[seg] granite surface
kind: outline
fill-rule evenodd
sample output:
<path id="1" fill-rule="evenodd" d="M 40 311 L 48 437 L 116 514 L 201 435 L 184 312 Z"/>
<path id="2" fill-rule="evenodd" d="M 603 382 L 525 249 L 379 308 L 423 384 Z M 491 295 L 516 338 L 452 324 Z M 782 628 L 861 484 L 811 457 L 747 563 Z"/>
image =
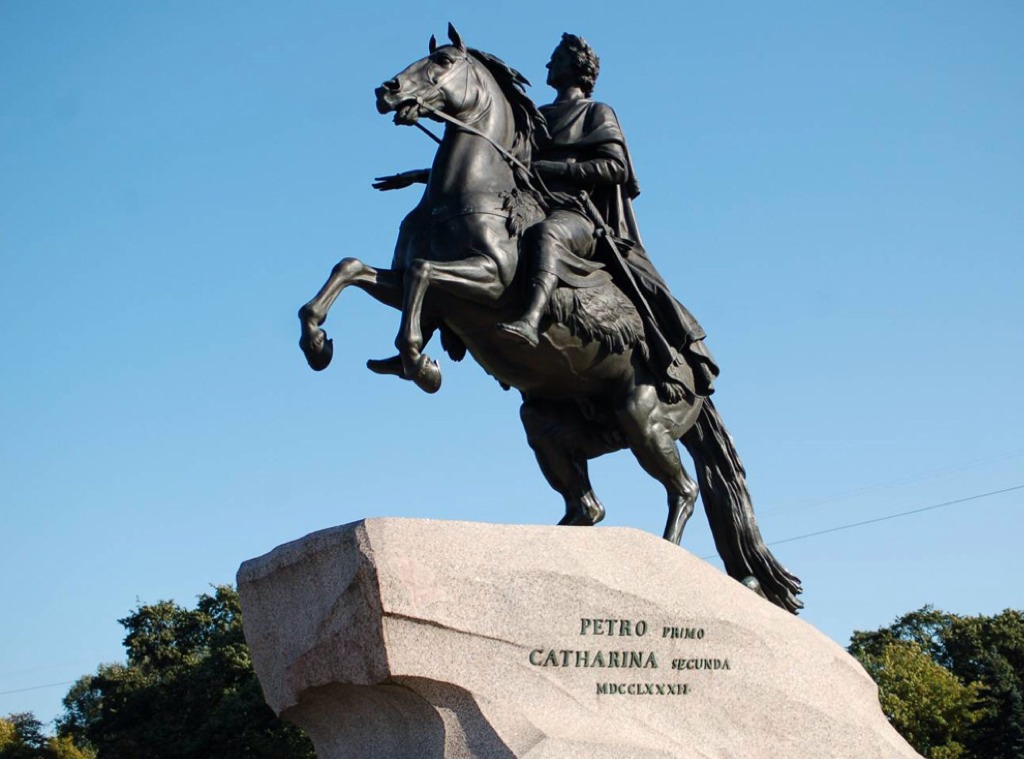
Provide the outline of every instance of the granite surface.
<path id="1" fill-rule="evenodd" d="M 246 636 L 268 704 L 308 733 L 322 759 L 482 758 L 585 759 L 761 757 L 863 759 L 918 756 L 888 724 L 878 705 L 875 685 L 855 660 L 815 628 L 767 602 L 705 562 L 655 536 L 632 529 L 517 526 L 407 519 L 369 519 L 314 533 L 243 564 L 238 574 Z"/>

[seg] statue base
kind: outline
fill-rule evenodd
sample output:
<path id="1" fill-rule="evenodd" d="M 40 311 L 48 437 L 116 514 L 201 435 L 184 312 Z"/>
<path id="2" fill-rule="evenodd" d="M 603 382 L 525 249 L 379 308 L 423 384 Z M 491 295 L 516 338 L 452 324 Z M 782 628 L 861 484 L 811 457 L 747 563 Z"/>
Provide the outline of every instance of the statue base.
<path id="1" fill-rule="evenodd" d="M 311 534 L 243 564 L 238 574 L 245 634 L 267 702 L 278 714 L 304 728 L 322 759 L 368 758 L 590 759 L 752 757 L 862 759 L 918 756 L 889 724 L 880 710 L 874 683 L 851 656 L 815 628 L 771 604 L 691 554 L 652 535 L 632 529 L 517 526 L 402 519 L 371 519 Z"/>

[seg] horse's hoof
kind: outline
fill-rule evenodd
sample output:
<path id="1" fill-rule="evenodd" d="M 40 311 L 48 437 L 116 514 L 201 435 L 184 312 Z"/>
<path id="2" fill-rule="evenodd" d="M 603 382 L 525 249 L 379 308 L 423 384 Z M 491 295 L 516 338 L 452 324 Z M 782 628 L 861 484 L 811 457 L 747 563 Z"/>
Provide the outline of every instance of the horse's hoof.
<path id="1" fill-rule="evenodd" d="M 415 373 L 407 378 L 413 381 L 415 385 L 428 394 L 436 393 L 440 389 L 442 380 L 441 371 L 437 362 L 424 355 L 422 355 Z"/>
<path id="2" fill-rule="evenodd" d="M 752 576 L 748 576 L 741 581 L 742 584 L 763 598 L 768 600 L 758 580 Z"/>
<path id="3" fill-rule="evenodd" d="M 588 512 L 584 510 L 577 510 L 567 514 L 558 522 L 558 526 L 586 526 L 588 527 L 596 525 L 596 521 L 592 519 Z"/>
<path id="4" fill-rule="evenodd" d="M 369 370 L 377 374 L 404 377 L 404 372 L 401 357 L 397 355 L 386 359 L 371 359 L 367 360 L 366 365 Z"/>
<path id="5" fill-rule="evenodd" d="M 605 510 L 602 504 L 591 494 L 580 499 L 568 510 L 558 525 L 563 526 L 594 526 L 605 518 Z"/>
<path id="6" fill-rule="evenodd" d="M 328 367 L 333 357 L 333 340 L 329 339 L 321 329 L 311 335 L 303 334 L 299 341 L 299 345 L 310 367 L 315 371 L 321 371 Z"/>
<path id="7" fill-rule="evenodd" d="M 500 323 L 495 326 L 499 331 L 521 343 L 525 343 L 531 347 L 537 347 L 539 343 L 539 336 L 537 328 L 533 326 L 523 319 L 512 323 Z"/>

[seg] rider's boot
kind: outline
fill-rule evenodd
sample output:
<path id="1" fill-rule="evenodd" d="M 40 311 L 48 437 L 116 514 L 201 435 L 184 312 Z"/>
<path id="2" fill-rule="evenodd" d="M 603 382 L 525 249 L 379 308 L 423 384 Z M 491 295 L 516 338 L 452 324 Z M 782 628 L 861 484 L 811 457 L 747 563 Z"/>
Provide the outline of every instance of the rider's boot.
<path id="1" fill-rule="evenodd" d="M 539 324 L 557 284 L 557 277 L 552 273 L 545 271 L 539 271 L 533 278 L 530 304 L 522 317 L 514 322 L 497 324 L 497 329 L 533 347 L 537 346 L 539 342 Z"/>

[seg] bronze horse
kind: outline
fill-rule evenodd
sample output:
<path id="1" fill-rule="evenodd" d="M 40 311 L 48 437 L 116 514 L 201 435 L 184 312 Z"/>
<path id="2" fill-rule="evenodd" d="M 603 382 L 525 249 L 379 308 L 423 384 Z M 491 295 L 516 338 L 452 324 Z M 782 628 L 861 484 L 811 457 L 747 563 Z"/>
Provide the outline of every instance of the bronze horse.
<path id="1" fill-rule="evenodd" d="M 671 404 L 662 399 L 647 364 L 642 322 L 630 300 L 612 283 L 588 290 L 558 289 L 537 347 L 511 341 L 495 327 L 522 313 L 522 289 L 516 286 L 521 232 L 541 214 L 526 171 L 540 114 L 523 90 L 524 78 L 497 58 L 467 47 L 450 27 L 451 44 L 438 46 L 431 37 L 430 52 L 376 89 L 378 111 L 395 114 L 396 124 L 413 124 L 423 116 L 446 122 L 421 202 L 403 223 L 391 269 L 377 269 L 351 257 L 338 262 L 318 294 L 300 309 L 301 346 L 310 366 L 319 371 L 331 362 L 332 344 L 321 328 L 334 301 L 351 284 L 402 313 L 395 360 L 375 363 L 375 370 L 397 374 L 433 393 L 440 385 L 440 369 L 422 350 L 434 331 L 440 331 L 443 347 L 457 361 L 467 352 L 506 388 L 514 387 L 522 393 L 521 419 L 543 474 L 565 501 L 564 525 L 594 525 L 604 517 L 604 509 L 594 493 L 588 475 L 589 459 L 628 447 L 645 471 L 666 487 L 669 511 L 663 538 L 678 545 L 697 498 L 698 486 L 685 472 L 675 442 L 681 441 L 694 460 L 700 490 L 718 551 L 730 576 L 756 588 L 778 606 L 795 613 L 800 607 L 800 581 L 777 562 L 760 537 L 739 457 L 710 399 L 693 395 Z"/>

